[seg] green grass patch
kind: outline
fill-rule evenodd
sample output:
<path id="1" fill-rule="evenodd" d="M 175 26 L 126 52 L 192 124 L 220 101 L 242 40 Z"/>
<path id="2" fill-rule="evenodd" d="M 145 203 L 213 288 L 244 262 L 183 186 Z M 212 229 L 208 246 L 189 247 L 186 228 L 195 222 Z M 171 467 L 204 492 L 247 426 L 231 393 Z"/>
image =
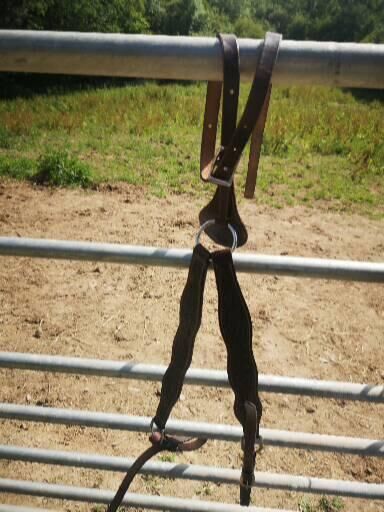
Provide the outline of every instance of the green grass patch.
<path id="1" fill-rule="evenodd" d="M 150 82 L 116 87 L 83 90 L 0 101 L 0 174 L 21 178 L 24 168 L 39 168 L 45 182 L 62 186 L 86 185 L 93 181 L 123 181 L 144 187 L 159 197 L 172 193 L 202 194 L 208 188 L 199 181 L 199 152 L 205 97 L 205 84 L 161 84 Z M 383 192 L 384 162 L 384 108 L 379 99 L 365 103 L 349 91 L 316 87 L 274 88 L 264 140 L 257 191 L 257 201 L 279 207 L 295 204 L 303 204 L 379 216 L 384 216 Z M 242 159 L 237 175 L 238 187 L 243 185 L 247 158 Z M 242 87 L 240 106 L 244 106 L 248 87 Z M 84 171 L 68 170 L 80 165 Z"/>
<path id="2" fill-rule="evenodd" d="M 345 508 L 344 502 L 338 497 L 334 497 L 330 498 L 325 496 L 321 496 L 316 502 L 305 497 L 299 501 L 298 508 L 299 512 L 342 512 Z"/>
<path id="3" fill-rule="evenodd" d="M 41 185 L 47 185 L 59 187 L 80 187 L 84 188 L 90 186 L 92 182 L 91 174 L 91 170 L 88 164 L 80 161 L 76 158 L 63 151 L 49 153 L 39 158 L 37 165 L 37 171 L 30 177 L 34 182 Z"/>
<path id="4" fill-rule="evenodd" d="M 28 179 L 35 173 L 36 169 L 36 160 L 24 157 L 14 157 L 2 154 L 0 154 L 0 176 L 19 180 Z"/>

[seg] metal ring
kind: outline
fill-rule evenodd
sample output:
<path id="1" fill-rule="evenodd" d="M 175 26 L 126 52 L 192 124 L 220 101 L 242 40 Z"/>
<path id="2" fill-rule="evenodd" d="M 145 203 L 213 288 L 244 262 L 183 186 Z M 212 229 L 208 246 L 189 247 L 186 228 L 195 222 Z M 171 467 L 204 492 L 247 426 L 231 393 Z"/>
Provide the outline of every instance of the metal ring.
<path id="1" fill-rule="evenodd" d="M 160 433 L 161 437 L 161 443 L 164 439 L 165 435 L 165 429 L 160 429 L 155 422 L 155 419 L 153 418 L 150 423 L 150 430 L 151 434 L 154 434 L 156 432 Z"/>
<path id="2" fill-rule="evenodd" d="M 200 242 L 200 237 L 207 227 L 216 223 L 216 219 L 210 219 L 206 221 L 200 226 L 200 227 L 196 235 L 195 242 L 195 246 L 199 244 Z M 233 226 L 229 223 L 227 225 L 232 235 L 233 239 L 231 250 L 233 252 L 237 247 L 238 240 L 237 233 Z"/>

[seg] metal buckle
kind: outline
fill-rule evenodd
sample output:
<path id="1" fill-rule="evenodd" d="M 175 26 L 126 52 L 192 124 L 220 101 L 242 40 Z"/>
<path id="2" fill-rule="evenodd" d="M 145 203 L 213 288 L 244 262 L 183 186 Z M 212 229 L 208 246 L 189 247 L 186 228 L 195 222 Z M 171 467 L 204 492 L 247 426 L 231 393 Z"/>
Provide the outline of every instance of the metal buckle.
<path id="1" fill-rule="evenodd" d="M 219 151 L 215 159 L 214 164 L 213 164 L 211 173 L 207 179 L 208 182 L 221 186 L 224 186 L 229 188 L 232 185 L 234 176 L 234 172 L 231 173 L 228 179 L 218 178 L 214 176 L 215 169 L 217 168 L 218 164 L 218 163 L 221 159 L 225 148 L 222 146 Z M 229 168 L 224 167 L 224 172 L 229 171 Z"/>
<path id="2" fill-rule="evenodd" d="M 231 187 L 231 186 L 233 182 L 233 173 L 231 176 L 229 180 L 219 179 L 221 178 L 216 178 L 211 174 L 208 178 L 208 182 L 221 186 L 224 186 L 228 188 Z"/>

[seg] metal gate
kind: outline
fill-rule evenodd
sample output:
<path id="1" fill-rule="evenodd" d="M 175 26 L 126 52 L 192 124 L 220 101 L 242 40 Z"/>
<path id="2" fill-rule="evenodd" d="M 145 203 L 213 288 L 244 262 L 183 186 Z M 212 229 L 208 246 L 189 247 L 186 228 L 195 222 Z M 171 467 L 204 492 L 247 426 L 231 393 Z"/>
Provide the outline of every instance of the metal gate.
<path id="1" fill-rule="evenodd" d="M 0 70 L 60 72 L 138 76 L 161 78 L 165 72 L 167 78 L 212 79 L 219 74 L 219 57 L 210 38 L 174 38 L 147 36 L 118 36 L 0 31 Z M 347 86 L 384 87 L 384 45 L 353 45 L 330 43 L 311 43 L 287 42 L 282 45 L 276 76 L 281 83 L 324 83 Z M 109 244 L 1 237 L 0 242 L 0 256 L 48 258 L 118 263 L 188 267 L 191 250 L 167 249 Z M 384 283 L 384 264 L 281 256 L 269 256 L 242 253 L 233 255 L 237 271 L 325 279 Z M 1 352 L 0 368 L 65 373 L 116 378 L 160 381 L 166 368 L 160 366 L 113 361 L 10 352 Z M 108 413 L 0 403 L 0 417 L 6 419 L 143 432 L 148 431 L 151 418 Z M 384 403 L 384 386 L 261 375 L 259 379 L 261 392 L 276 393 L 376 403 Z M 263 428 L 261 432 L 264 445 L 377 457 L 384 457 L 384 440 L 314 434 Z M 377 500 L 384 500 L 384 483 L 377 484 L 282 474 L 256 472 L 255 487 Z M 123 472 L 130 467 L 134 459 L 38 448 L 0 445 L 0 459 Z M 12 479 L 8 478 L 0 478 L 0 492 L 95 503 L 108 503 L 114 495 L 111 491 Z M 141 472 L 167 477 L 238 485 L 240 471 L 225 468 L 165 462 L 150 462 L 145 465 Z M 150 509 L 180 511 L 239 511 L 244 509 L 237 505 L 128 493 L 123 504 Z M 242 434 L 241 427 L 218 424 L 172 420 L 166 425 L 169 432 L 225 441 L 240 441 Z M 186 383 L 205 386 L 228 387 L 227 373 L 206 369 L 192 369 L 187 374 Z M 242 41 L 241 46 L 245 77 L 254 64 L 249 55 L 257 49 L 258 42 Z M 0 511 L 32 511 L 36 508 L 0 505 Z M 267 511 L 271 509 L 250 506 L 250 511 Z M 75 67 L 67 66 L 75 59 Z M 112 61 L 108 58 L 112 55 L 117 57 Z"/>

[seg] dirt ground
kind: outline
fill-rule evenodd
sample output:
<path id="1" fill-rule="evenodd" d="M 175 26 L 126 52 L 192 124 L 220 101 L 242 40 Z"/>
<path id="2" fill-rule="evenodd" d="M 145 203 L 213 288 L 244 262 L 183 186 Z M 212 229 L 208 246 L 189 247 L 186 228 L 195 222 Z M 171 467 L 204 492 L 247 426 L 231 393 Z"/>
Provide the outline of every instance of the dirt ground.
<path id="1" fill-rule="evenodd" d="M 0 350 L 167 364 L 173 337 L 178 321 L 178 304 L 187 271 L 167 268 L 0 257 Z M 384 286 L 373 284 L 241 274 L 239 279 L 250 308 L 254 329 L 254 349 L 260 373 L 378 384 L 384 382 Z M 192 248 L 197 227 L 197 214 L 204 201 L 180 195 L 162 199 L 150 198 L 141 190 L 124 185 L 106 186 L 96 191 L 39 189 L 26 184 L 2 182 L 0 186 L 0 235 L 95 241 Z M 375 261 L 383 261 L 384 223 L 357 216 L 297 207 L 275 210 L 242 200 L 239 206 L 249 229 L 250 240 L 244 250 L 264 253 Z M 158 399 L 159 383 L 9 370 L 0 370 L 1 401 L 25 404 L 153 416 Z M 262 427 L 289 430 L 383 439 L 384 406 L 269 394 L 264 394 Z M 1 443 L 113 455 L 136 456 L 147 444 L 147 435 L 100 429 L 0 420 Z M 266 447 L 258 458 L 257 470 L 379 483 L 384 481 L 384 464 L 382 459 Z M 123 474 L 25 463 L 0 461 L 0 477 L 24 479 L 116 490 Z M 173 413 L 172 418 L 237 424 L 232 409 L 231 391 L 185 385 L 181 399 Z M 198 336 L 192 366 L 224 370 L 226 357 L 216 318 L 216 294 L 213 277 L 210 272 L 207 281 L 202 327 Z M 155 477 L 137 477 L 132 491 L 237 503 L 238 486 L 166 480 Z M 175 461 L 225 466 L 238 469 L 240 465 L 240 446 L 211 440 L 201 451 L 175 457 Z M 301 496 L 296 493 L 255 488 L 252 504 L 296 509 Z M 2 503 L 31 504 L 62 509 L 62 502 L 8 495 L 0 496 Z M 384 511 L 381 503 L 345 499 L 346 511 Z M 79 511 L 91 510 L 91 506 L 67 502 L 64 510 Z"/>

